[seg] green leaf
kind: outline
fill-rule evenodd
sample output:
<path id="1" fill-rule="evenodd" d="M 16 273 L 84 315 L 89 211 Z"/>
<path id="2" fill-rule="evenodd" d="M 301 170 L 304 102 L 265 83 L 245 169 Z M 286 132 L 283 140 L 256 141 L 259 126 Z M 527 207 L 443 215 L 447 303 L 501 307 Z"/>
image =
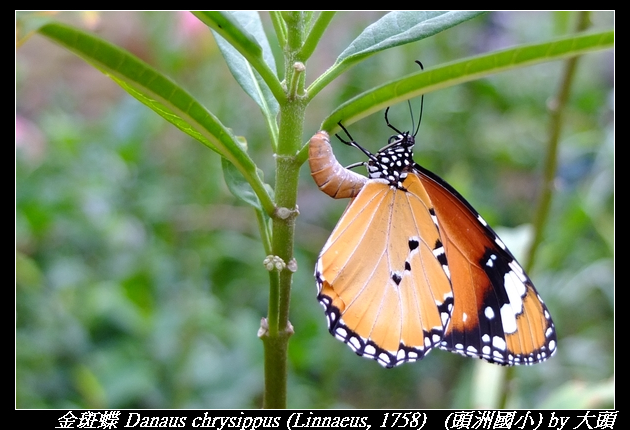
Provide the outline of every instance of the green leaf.
<path id="1" fill-rule="evenodd" d="M 263 78 L 259 74 L 239 51 L 217 32 L 212 30 L 219 48 L 233 76 L 246 93 L 258 104 L 265 118 L 274 149 L 277 145 L 278 127 L 276 120 L 279 110 L 279 105 Z M 242 37 L 248 40 L 251 36 L 258 42 L 253 51 L 258 52 L 258 48 L 262 48 L 262 58 L 271 70 L 276 70 L 275 60 L 265 33 L 258 13 L 253 11 L 237 11 L 235 12 L 227 12 L 240 26 L 247 34 Z"/>
<path id="2" fill-rule="evenodd" d="M 405 11 L 397 11 L 389 13 L 365 29 L 339 56 L 334 65 L 318 78 L 309 89 L 309 97 L 313 97 L 323 88 L 343 72 L 357 63 L 380 51 L 420 40 L 450 28 L 456 25 L 480 15 L 485 12 Z"/>
<path id="3" fill-rule="evenodd" d="M 224 178 L 229 189 L 233 195 L 245 203 L 253 207 L 257 210 L 262 211 L 262 206 L 260 200 L 249 183 L 247 181 L 234 165 L 226 159 L 221 159 Z M 247 145 L 246 140 L 242 137 L 238 137 L 238 141 L 246 151 Z M 263 183 L 269 194 L 273 199 L 273 190 L 270 185 Z M 257 174 L 262 182 L 263 178 L 263 172 L 259 169 L 257 169 Z"/>
<path id="4" fill-rule="evenodd" d="M 221 162 L 225 181 L 231 193 L 240 200 L 244 202 L 258 210 L 262 209 L 260 201 L 251 187 L 240 172 L 236 169 L 234 165 L 226 159 L 222 157 Z"/>
<path id="5" fill-rule="evenodd" d="M 389 106 L 432 91 L 481 78 L 496 73 L 544 62 L 561 59 L 613 47 L 614 43 L 614 30 L 596 33 L 573 35 L 545 43 L 526 45 L 469 58 L 415 73 L 388 83 L 358 95 L 342 105 L 323 121 L 321 129 L 333 132 L 339 130 L 338 122 L 343 121 L 346 125 L 357 121 L 373 113 L 384 109 Z"/>
<path id="6" fill-rule="evenodd" d="M 272 233 L 269 221 L 270 217 L 264 210 L 258 197 L 250 185 L 232 163 L 222 157 L 221 161 L 224 178 L 231 193 L 237 198 L 255 209 L 263 246 L 267 255 L 271 253 L 272 246 L 270 240 Z M 238 143 L 243 146 L 246 151 L 247 148 L 247 142 L 244 137 L 238 136 Z M 274 198 L 274 191 L 270 185 L 263 183 L 272 199 Z M 257 168 L 257 173 L 262 182 L 264 180 L 263 171 Z"/>
<path id="7" fill-rule="evenodd" d="M 255 164 L 237 142 L 231 131 L 186 91 L 171 80 L 127 51 L 113 45 L 91 34 L 64 24 L 52 23 L 43 26 L 39 29 L 40 33 L 76 54 L 111 78 L 130 94 L 180 129 L 210 148 L 234 164 L 252 186 L 266 211 L 271 214 L 274 209 L 273 203 L 264 185 L 257 174 Z"/>
<path id="8" fill-rule="evenodd" d="M 303 45 L 298 56 L 301 61 L 306 62 L 318 45 L 321 38 L 324 32 L 332 20 L 336 13 L 335 11 L 324 11 L 320 12 L 308 33 Z"/>
<path id="9" fill-rule="evenodd" d="M 246 29 L 242 27 L 238 20 L 234 16 L 228 12 L 214 11 L 192 11 L 193 15 L 212 28 L 229 42 L 233 46 L 238 47 L 239 51 L 246 51 L 251 57 L 262 58 L 262 48 L 258 43 L 255 37 L 250 34 Z"/>
<path id="10" fill-rule="evenodd" d="M 223 38 L 236 50 L 242 55 L 245 59 L 260 75 L 277 101 L 284 99 L 285 94 L 276 74 L 275 65 L 270 49 L 265 54 L 265 49 L 258 42 L 262 40 L 264 45 L 268 43 L 262 27 L 257 28 L 258 24 L 252 24 L 252 18 L 250 14 L 255 12 L 245 12 L 241 15 L 228 12 L 199 11 L 192 13 L 215 32 Z M 247 30 L 242 24 L 246 24 Z M 253 36 L 250 31 L 254 32 Z"/>
<path id="11" fill-rule="evenodd" d="M 387 14 L 373 24 L 367 27 L 338 57 L 335 64 L 356 62 L 379 51 L 420 40 L 450 28 L 465 21 L 469 20 L 486 12 L 434 11 L 395 11 Z"/>

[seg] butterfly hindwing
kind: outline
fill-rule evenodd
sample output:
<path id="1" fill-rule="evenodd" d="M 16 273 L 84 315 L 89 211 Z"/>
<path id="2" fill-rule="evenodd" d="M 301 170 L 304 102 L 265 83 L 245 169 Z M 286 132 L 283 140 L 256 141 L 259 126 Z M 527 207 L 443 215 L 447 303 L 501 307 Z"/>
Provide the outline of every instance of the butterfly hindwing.
<path id="1" fill-rule="evenodd" d="M 521 364 L 533 364 L 546 359 L 554 353 L 556 345 L 555 330 L 549 312 L 523 269 L 496 234 L 464 198 L 447 183 L 434 174 L 416 164 L 416 171 L 433 203 L 440 226 L 441 235 L 448 261 L 453 288 L 454 306 L 449 325 L 440 348 L 465 355 L 482 358 L 495 363 L 508 365 Z"/>

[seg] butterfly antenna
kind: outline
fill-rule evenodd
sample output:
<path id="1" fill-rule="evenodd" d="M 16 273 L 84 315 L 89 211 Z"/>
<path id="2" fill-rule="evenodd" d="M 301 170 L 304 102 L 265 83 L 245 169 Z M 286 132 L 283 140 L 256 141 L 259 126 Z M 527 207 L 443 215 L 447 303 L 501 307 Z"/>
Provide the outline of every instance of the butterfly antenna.
<path id="1" fill-rule="evenodd" d="M 356 142 L 354 140 L 347 130 L 340 121 L 338 124 L 342 129 L 350 140 L 348 141 L 342 139 L 338 134 L 334 134 L 341 142 L 345 144 L 356 148 L 360 150 L 370 159 L 377 162 L 377 158 L 371 153 L 365 149 Z M 363 163 L 355 163 L 357 166 Z M 352 167 L 356 167 L 354 164 Z"/>
<path id="2" fill-rule="evenodd" d="M 385 119 L 387 126 L 393 130 L 400 135 L 404 134 L 390 123 L 388 119 L 388 115 L 389 107 L 387 107 L 385 113 Z"/>
<path id="3" fill-rule="evenodd" d="M 418 120 L 418 125 L 416 129 L 410 100 L 408 102 L 410 112 L 412 124 L 413 137 L 415 138 L 419 130 L 423 114 L 424 98 L 424 93 L 421 97 L 421 103 L 420 112 Z M 387 126 L 396 132 L 400 135 L 404 134 L 391 124 L 388 119 L 388 115 L 389 107 L 385 110 L 385 118 Z M 424 70 L 423 64 L 418 60 L 414 61 L 420 66 L 421 70 Z"/>
<path id="4" fill-rule="evenodd" d="M 424 97 L 424 93 L 421 97 L 421 104 L 418 122 L 418 126 L 414 133 L 413 132 L 413 137 L 415 138 L 419 130 L 423 114 Z M 423 64 L 418 60 L 414 61 L 420 66 L 421 70 L 424 70 Z M 413 123 L 413 115 L 412 117 L 412 125 Z"/>
<path id="5" fill-rule="evenodd" d="M 408 100 L 408 105 L 410 113 L 411 120 L 412 126 L 411 128 L 412 132 L 417 129 L 415 127 L 415 122 L 412 109 L 411 102 L 412 101 Z M 413 133 L 414 138 L 416 135 L 417 131 Z"/>

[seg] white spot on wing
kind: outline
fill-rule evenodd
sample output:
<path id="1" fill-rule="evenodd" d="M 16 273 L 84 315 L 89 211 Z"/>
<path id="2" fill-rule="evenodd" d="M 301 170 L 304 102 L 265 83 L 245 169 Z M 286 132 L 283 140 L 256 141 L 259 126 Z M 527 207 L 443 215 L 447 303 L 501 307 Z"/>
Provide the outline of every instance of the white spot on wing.
<path id="1" fill-rule="evenodd" d="M 436 216 L 437 215 L 431 214 L 431 217 L 433 221 L 436 226 L 440 226 L 438 224 L 438 220 Z"/>
<path id="2" fill-rule="evenodd" d="M 375 356 L 376 350 L 371 344 L 369 344 L 365 346 L 364 350 L 364 354 L 370 357 L 370 358 Z"/>
<path id="3" fill-rule="evenodd" d="M 488 320 L 492 320 L 495 316 L 494 310 L 489 306 L 485 308 L 484 313 L 484 314 Z"/>
<path id="4" fill-rule="evenodd" d="M 516 321 L 516 315 L 513 310 L 512 306 L 506 304 L 502 306 L 500 311 L 501 315 L 502 324 L 504 333 L 509 334 L 515 333 L 517 328 Z"/>
<path id="5" fill-rule="evenodd" d="M 496 337 L 493 337 L 493 341 L 492 343 L 494 348 L 498 349 L 504 352 L 507 346 L 506 343 L 504 339 L 498 336 L 494 336 Z"/>
<path id="6" fill-rule="evenodd" d="M 441 312 L 441 317 L 443 326 L 445 326 L 448 322 L 450 318 L 450 314 L 449 313 L 443 312 L 442 314 Z"/>
<path id="7" fill-rule="evenodd" d="M 509 266 L 518 278 L 524 283 L 526 282 L 527 278 L 522 267 L 514 260 L 509 263 Z"/>
<path id="8" fill-rule="evenodd" d="M 378 361 L 381 365 L 386 366 L 390 364 L 391 364 L 390 357 L 386 354 L 382 354 L 378 356 Z"/>
<path id="9" fill-rule="evenodd" d="M 494 262 L 497 258 L 498 257 L 494 254 L 492 254 L 486 262 L 486 265 L 489 267 L 493 267 L 494 263 Z"/>
<path id="10" fill-rule="evenodd" d="M 514 271 L 510 271 L 504 275 L 504 287 L 508 296 L 511 307 L 512 306 L 514 314 L 519 315 L 523 312 L 523 304 L 522 300 L 524 296 L 525 297 L 527 290 L 525 283 L 518 277 Z"/>
<path id="11" fill-rule="evenodd" d="M 360 350 L 361 346 L 360 342 L 359 341 L 356 337 L 352 336 L 348 341 L 348 345 L 355 351 L 356 351 Z"/>

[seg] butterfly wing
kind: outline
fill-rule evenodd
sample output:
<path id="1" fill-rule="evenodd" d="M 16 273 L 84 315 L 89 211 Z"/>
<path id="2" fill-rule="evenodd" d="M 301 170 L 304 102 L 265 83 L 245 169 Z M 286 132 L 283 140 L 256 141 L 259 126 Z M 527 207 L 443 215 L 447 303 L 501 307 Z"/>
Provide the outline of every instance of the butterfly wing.
<path id="1" fill-rule="evenodd" d="M 415 171 L 430 199 L 434 208 L 447 259 L 453 288 L 454 304 L 449 324 L 440 347 L 447 350 L 469 356 L 483 358 L 491 362 L 507 365 L 532 364 L 546 360 L 556 351 L 556 333 L 548 310 L 525 272 L 497 235 L 462 196 L 438 176 L 416 164 Z"/>
<path id="2" fill-rule="evenodd" d="M 421 359 L 434 347 L 506 365 L 533 364 L 548 359 L 556 351 L 556 332 L 548 310 L 520 265 L 496 234 L 461 195 L 439 177 L 413 162 L 410 151 L 414 137 L 405 132 L 366 162 L 371 179 L 366 179 L 339 165 L 334 157 L 326 132 L 319 132 L 310 141 L 310 164 L 313 177 L 322 191 L 335 198 L 354 197 L 320 254 L 315 271 L 319 291 L 318 298 L 326 312 L 329 330 L 334 336 L 348 344 L 357 354 L 372 358 L 387 367 Z"/>
<path id="3" fill-rule="evenodd" d="M 406 189 L 402 190 L 377 180 L 369 180 L 351 202 L 326 243 L 318 259 L 315 273 L 319 290 L 318 299 L 325 309 L 331 334 L 348 344 L 356 353 L 377 360 L 382 366 L 391 367 L 405 362 L 420 360 L 432 348 L 441 344 L 448 323 L 453 301 L 453 297 L 439 232 L 432 214 L 430 200 L 417 175 L 409 175 L 404 184 Z"/>

